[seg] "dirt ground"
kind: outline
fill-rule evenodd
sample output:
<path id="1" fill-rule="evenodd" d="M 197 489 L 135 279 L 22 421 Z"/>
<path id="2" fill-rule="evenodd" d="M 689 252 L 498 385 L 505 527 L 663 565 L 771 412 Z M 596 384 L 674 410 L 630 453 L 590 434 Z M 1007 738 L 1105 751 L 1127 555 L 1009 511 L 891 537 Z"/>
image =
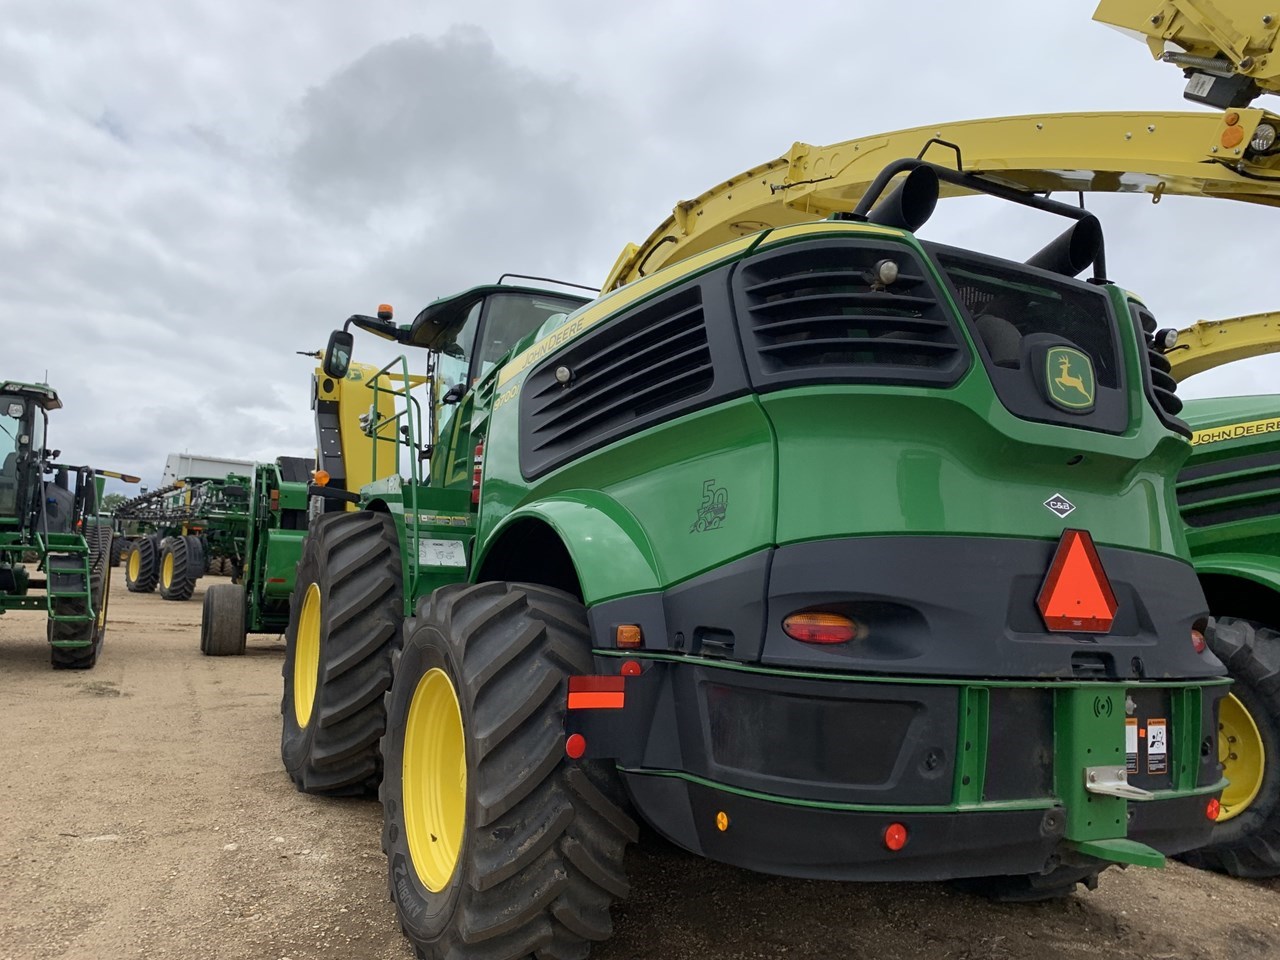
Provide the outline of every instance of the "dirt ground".
<path id="1" fill-rule="evenodd" d="M 100 665 L 87 674 L 51 671 L 42 616 L 8 613 L 0 624 L 0 959 L 19 960 L 126 958 L 411 959 L 386 896 L 384 859 L 379 848 L 381 809 L 375 801 L 328 801 L 295 793 L 278 758 L 281 641 L 254 637 L 242 658 L 210 659 L 198 653 L 201 590 L 187 604 L 127 593 L 116 570 L 106 646 Z M 633 896 L 615 909 L 616 936 L 592 958 L 876 958 L 880 960 L 1049 960 L 1103 956 L 1111 960 L 1245 960 L 1280 957 L 1280 881 L 1252 883 L 1197 872 L 1176 864 L 1163 871 L 1108 871 L 1096 892 L 1031 907 L 993 905 L 938 885 L 833 884 L 775 879 L 712 864 L 665 849 L 637 849 L 629 859 Z"/>

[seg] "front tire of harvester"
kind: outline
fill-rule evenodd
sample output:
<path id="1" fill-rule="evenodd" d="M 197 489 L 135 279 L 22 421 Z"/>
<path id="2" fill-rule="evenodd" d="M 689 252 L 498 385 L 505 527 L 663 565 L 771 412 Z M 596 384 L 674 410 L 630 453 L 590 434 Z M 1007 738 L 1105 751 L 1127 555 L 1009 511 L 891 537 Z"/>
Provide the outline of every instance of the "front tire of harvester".
<path id="1" fill-rule="evenodd" d="M 393 520 L 389 514 L 361 511 L 327 515 L 311 526 L 304 541 L 292 598 L 283 674 L 281 757 L 299 791 L 340 796 L 368 792 L 377 787 L 381 769 L 379 741 L 385 730 L 384 694 L 391 684 L 392 651 L 399 647 L 403 622 L 403 587 L 399 540 Z"/>
<path id="2" fill-rule="evenodd" d="M 1280 876 L 1280 630 L 1247 620 L 1220 617 L 1209 646 L 1228 669 L 1233 683 L 1229 693 L 1221 702 L 1219 718 L 1219 755 L 1230 784 L 1221 796 L 1221 814 L 1206 846 L 1181 856 L 1190 865 L 1249 879 Z"/>
<path id="3" fill-rule="evenodd" d="M 610 905 L 629 892 L 623 869 L 624 849 L 638 837 L 612 762 L 573 762 L 566 757 L 564 726 L 568 676 L 593 672 L 589 632 L 584 606 L 568 594 L 540 586 L 491 582 L 447 586 L 419 602 L 416 616 L 408 621 L 388 701 L 388 732 L 383 742 L 384 778 L 381 793 L 390 891 L 404 932 L 425 960 L 515 960 L 535 955 L 542 960 L 585 958 L 592 942 L 604 940 L 612 933 Z"/>
<path id="4" fill-rule="evenodd" d="M 171 601 L 186 601 L 194 594 L 195 578 L 192 574 L 192 562 L 198 559 L 191 549 L 192 538 L 184 536 L 170 536 L 161 541 L 159 556 L 159 593 L 163 599 Z"/>
<path id="5" fill-rule="evenodd" d="M 243 655 L 246 649 L 245 606 L 244 588 L 240 585 L 216 584 L 206 590 L 203 601 L 200 640 L 201 652 L 209 656 L 224 656 Z"/>
<path id="6" fill-rule="evenodd" d="M 157 542 L 154 537 L 147 535 L 132 539 L 132 548 L 126 560 L 126 589 L 130 592 L 152 592 L 158 583 Z"/>
<path id="7" fill-rule="evenodd" d="M 86 524 L 84 534 L 89 550 L 90 579 L 89 590 L 95 616 L 92 621 L 49 621 L 47 631 L 48 641 L 90 641 L 86 646 L 72 647 L 50 646 L 51 666 L 55 669 L 93 669 L 102 650 L 105 636 L 110 588 L 109 568 L 110 564 L 111 536 L 109 527 L 97 524 Z M 81 598 L 54 599 L 54 611 L 68 615 L 83 615 L 86 611 L 85 601 Z M 55 570 L 48 573 L 51 578 L 57 575 Z"/>
<path id="8" fill-rule="evenodd" d="M 1092 867 L 1062 866 L 1045 874 L 1005 875 L 960 879 L 951 881 L 951 885 L 960 891 L 1001 903 L 1027 903 L 1061 899 L 1074 893 L 1078 885 L 1084 885 L 1087 890 L 1096 890 L 1099 875 L 1106 867 L 1101 865 Z"/>

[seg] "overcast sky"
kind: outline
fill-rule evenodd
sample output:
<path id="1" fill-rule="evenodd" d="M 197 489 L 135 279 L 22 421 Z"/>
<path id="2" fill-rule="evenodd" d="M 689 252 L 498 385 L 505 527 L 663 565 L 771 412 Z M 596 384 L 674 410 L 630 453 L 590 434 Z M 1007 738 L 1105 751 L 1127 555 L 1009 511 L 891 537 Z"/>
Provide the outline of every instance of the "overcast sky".
<path id="1" fill-rule="evenodd" d="M 430 299 L 515 271 L 599 284 L 625 242 L 642 240 L 677 203 L 802 141 L 823 144 L 915 125 L 1020 113 L 1118 109 L 1189 110 L 1176 69 L 1152 62 L 1143 45 L 1090 20 L 1093 2 L 821 2 L 805 4 L 655 0 L 640 5 L 566 0 L 450 3 L 402 0 L 131 0 L 4 0 L 0 35 L 0 376 L 52 382 L 65 401 L 50 430 L 67 459 L 158 477 L 169 450 L 257 459 L 308 452 L 315 446 L 307 395 L 311 362 L 293 351 L 319 349 L 335 323 L 386 300 L 405 321 Z M 1278 212 L 1220 201 L 1091 197 L 1108 231 L 1108 271 L 1171 325 L 1280 307 L 1274 278 Z M 962 199 L 923 235 L 1020 258 L 1030 252 L 1019 213 Z M 1187 381 L 1187 395 L 1276 392 L 1280 357 L 1255 360 Z M 372 358 L 369 337 L 357 337 L 357 357 Z"/>

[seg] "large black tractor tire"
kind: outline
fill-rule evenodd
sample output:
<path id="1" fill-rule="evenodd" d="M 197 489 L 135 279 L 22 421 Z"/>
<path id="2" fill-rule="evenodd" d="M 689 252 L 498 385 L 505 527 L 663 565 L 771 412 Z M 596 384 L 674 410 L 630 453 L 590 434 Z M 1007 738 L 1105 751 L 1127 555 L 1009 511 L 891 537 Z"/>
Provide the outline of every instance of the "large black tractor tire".
<path id="1" fill-rule="evenodd" d="M 246 649 L 245 596 L 243 585 L 217 584 L 207 588 L 203 601 L 200 640 L 201 652 L 209 656 L 224 656 L 243 655 Z"/>
<path id="2" fill-rule="evenodd" d="M 186 536 L 170 536 L 161 541 L 159 556 L 159 593 L 163 599 L 171 601 L 187 601 L 193 596 L 196 580 L 203 571 L 199 544 L 197 538 Z"/>
<path id="3" fill-rule="evenodd" d="M 383 847 L 388 859 L 389 887 L 404 931 L 423 960 L 567 960 L 586 957 L 592 942 L 604 940 L 613 932 L 609 905 L 629 892 L 623 868 L 624 849 L 638 834 L 612 763 L 571 761 L 566 755 L 564 725 L 568 676 L 593 673 L 590 634 L 584 607 L 573 596 L 542 586 L 490 582 L 447 586 L 420 601 L 415 616 L 406 623 L 404 649 L 397 652 L 394 683 L 387 697 L 388 730 L 383 742 Z"/>
<path id="4" fill-rule="evenodd" d="M 121 562 L 121 554 L 124 544 L 124 538 L 113 536 L 111 542 L 109 553 L 109 566 L 113 568 L 118 567 Z"/>
<path id="5" fill-rule="evenodd" d="M 403 622 L 403 590 L 400 548 L 393 519 L 382 512 L 346 512 L 325 516 L 312 525 L 304 542 L 291 603 L 283 675 L 281 755 L 288 774 L 301 792 L 331 795 L 365 794 L 376 789 L 381 771 L 379 741 L 385 730 L 384 692 L 391 686 L 392 652 L 399 647 Z"/>
<path id="6" fill-rule="evenodd" d="M 126 559 L 126 589 L 131 592 L 144 593 L 155 591 L 159 572 L 157 538 L 150 535 L 132 539 L 132 549 Z"/>
<path id="7" fill-rule="evenodd" d="M 1206 846 L 1182 856 L 1191 865 L 1247 878 L 1280 877 L 1280 630 L 1251 621 L 1221 617 L 1211 637 L 1210 648 L 1226 666 L 1234 683 L 1221 704 L 1219 722 L 1219 751 L 1230 786 L 1222 794 L 1222 812 Z"/>
<path id="8" fill-rule="evenodd" d="M 997 902 L 1010 903 L 1027 903 L 1061 899 L 1075 892 L 1078 885 L 1083 885 L 1089 891 L 1096 889 L 1099 875 L 1106 866 L 1063 866 L 1044 874 L 1006 875 L 960 879 L 951 881 L 951 885 L 958 890 Z"/>
<path id="9" fill-rule="evenodd" d="M 109 571 L 111 546 L 111 529 L 105 525 L 87 524 L 84 532 L 89 551 L 89 590 L 94 619 L 86 621 L 48 621 L 47 634 L 49 642 L 87 641 L 86 646 L 72 647 L 51 646 L 49 651 L 53 669 L 90 669 L 94 667 L 101 652 L 105 636 L 110 587 Z M 58 578 L 64 578 L 63 583 L 73 587 L 83 582 L 79 567 L 79 558 L 51 558 L 48 574 L 51 584 Z M 53 599 L 54 612 L 61 615 L 86 615 L 90 609 L 84 598 L 67 598 Z M 58 566 L 76 570 L 75 574 L 59 574 Z"/>

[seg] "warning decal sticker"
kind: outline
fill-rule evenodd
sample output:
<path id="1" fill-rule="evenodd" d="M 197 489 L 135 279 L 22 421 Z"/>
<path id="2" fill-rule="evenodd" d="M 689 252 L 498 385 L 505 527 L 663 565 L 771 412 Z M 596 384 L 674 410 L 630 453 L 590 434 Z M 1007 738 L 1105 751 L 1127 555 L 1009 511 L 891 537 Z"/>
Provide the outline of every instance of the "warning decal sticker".
<path id="1" fill-rule="evenodd" d="M 1126 769 L 1129 774 L 1137 774 L 1139 758 L 1138 747 L 1139 742 L 1138 723 L 1137 718 L 1127 718 L 1125 733 Z"/>
<path id="2" fill-rule="evenodd" d="M 1167 756 L 1168 748 L 1166 719 L 1152 719 L 1147 721 L 1147 774 L 1164 774 L 1167 770 Z"/>

